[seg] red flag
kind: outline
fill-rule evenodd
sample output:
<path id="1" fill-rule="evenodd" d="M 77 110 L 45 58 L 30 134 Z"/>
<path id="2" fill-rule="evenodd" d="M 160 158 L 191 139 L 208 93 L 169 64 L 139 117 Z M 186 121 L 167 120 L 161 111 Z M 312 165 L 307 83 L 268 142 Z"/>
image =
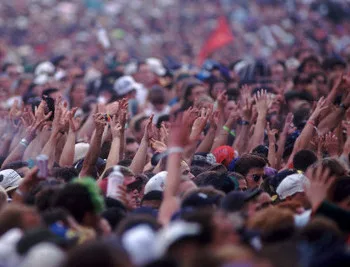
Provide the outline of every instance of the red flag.
<path id="1" fill-rule="evenodd" d="M 234 38 L 227 20 L 225 16 L 220 16 L 218 20 L 217 26 L 216 28 L 211 34 L 202 47 L 197 60 L 198 64 L 201 65 L 208 56 L 216 50 L 224 46 L 233 41 Z"/>

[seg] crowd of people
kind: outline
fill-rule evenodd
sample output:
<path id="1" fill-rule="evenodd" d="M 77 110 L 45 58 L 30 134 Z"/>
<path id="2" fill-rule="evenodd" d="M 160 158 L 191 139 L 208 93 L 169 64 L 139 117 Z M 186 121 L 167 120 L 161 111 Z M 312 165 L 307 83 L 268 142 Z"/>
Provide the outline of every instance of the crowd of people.
<path id="1" fill-rule="evenodd" d="M 13 0 L 0 3 L 0 138 L 0 267 L 72 267 L 85 266 L 125 267 L 196 266 L 227 267 L 231 266 L 282 267 L 350 266 L 350 73 L 350 25 L 346 17 L 350 10 L 347 1 L 277 0 L 232 1 L 186 0 L 112 1 L 92 0 L 67 2 L 53 0 L 19 1 Z M 212 53 L 200 67 L 196 56 L 215 26 L 215 21 L 223 15 L 228 19 L 234 41 Z"/>

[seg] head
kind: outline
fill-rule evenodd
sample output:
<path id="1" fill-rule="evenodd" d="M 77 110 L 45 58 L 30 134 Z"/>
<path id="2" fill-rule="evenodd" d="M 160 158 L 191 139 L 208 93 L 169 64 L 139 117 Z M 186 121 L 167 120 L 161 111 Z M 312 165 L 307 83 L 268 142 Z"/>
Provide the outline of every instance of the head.
<path id="1" fill-rule="evenodd" d="M 205 95 L 206 91 L 206 90 L 203 84 L 198 81 L 192 81 L 192 82 L 187 84 L 184 91 L 184 96 L 183 96 L 185 104 L 186 103 L 187 103 L 188 107 L 193 105 L 194 102 L 203 95 Z"/>
<path id="2" fill-rule="evenodd" d="M 143 137 L 145 128 L 147 124 L 148 116 L 142 115 L 138 115 L 133 118 L 130 124 L 131 124 L 131 128 L 132 132 L 138 143 L 140 143 Z"/>
<path id="3" fill-rule="evenodd" d="M 229 172 L 228 175 L 232 180 L 233 178 L 237 180 L 238 184 L 238 190 L 241 191 L 246 191 L 248 189 L 247 182 L 244 176 L 236 172 Z"/>
<path id="4" fill-rule="evenodd" d="M 339 178 L 335 180 L 329 191 L 328 195 L 328 199 L 343 209 L 346 210 L 350 211 L 350 176 L 345 176 Z"/>
<path id="5" fill-rule="evenodd" d="M 98 229 L 100 220 L 99 213 L 103 210 L 104 206 L 103 199 L 99 192 L 99 190 L 94 180 L 90 178 L 86 178 L 82 179 L 77 179 L 70 183 L 65 185 L 65 187 L 60 190 L 57 195 L 53 205 L 54 207 L 63 208 L 70 212 L 70 213 L 78 223 L 91 228 Z"/>
<path id="6" fill-rule="evenodd" d="M 142 61 L 138 63 L 137 70 L 136 74 L 134 75 L 136 80 L 141 83 L 145 85 L 146 87 L 152 85 L 156 78 L 156 76 L 152 71 L 150 67 L 146 62 Z"/>
<path id="7" fill-rule="evenodd" d="M 308 179 L 305 175 L 296 173 L 298 174 L 293 174 L 286 177 L 279 185 L 276 190 L 277 193 L 281 201 L 293 201 L 300 202 L 303 206 L 306 209 L 310 207 L 310 204 L 304 192 L 304 187 L 309 183 Z"/>
<path id="8" fill-rule="evenodd" d="M 40 216 L 34 208 L 20 204 L 7 204 L 0 212 L 0 236 L 7 232 L 9 230 L 13 228 L 18 228 L 24 231 L 36 228 L 41 225 Z"/>
<path id="9" fill-rule="evenodd" d="M 234 110 L 238 108 L 238 107 L 235 101 L 233 100 L 229 100 L 225 106 L 224 113 L 224 117 L 226 121 L 229 117 L 230 113 Z"/>
<path id="10" fill-rule="evenodd" d="M 71 107 L 76 107 L 80 108 L 83 106 L 86 96 L 86 91 L 87 89 L 85 83 L 84 83 L 80 81 L 73 83 L 73 84 L 70 89 L 69 96 Z"/>
<path id="11" fill-rule="evenodd" d="M 226 89 L 226 82 L 222 79 L 213 79 L 215 80 L 211 82 L 209 88 L 209 92 L 210 96 L 214 99 L 216 99 L 219 92 L 227 90 Z"/>
<path id="12" fill-rule="evenodd" d="M 317 57 L 312 55 L 303 60 L 299 68 L 299 71 L 302 73 L 308 74 L 312 74 L 321 70 L 321 65 Z"/>
<path id="13" fill-rule="evenodd" d="M 245 177 L 247 182 L 248 188 L 252 188 L 259 187 L 261 184 L 263 180 L 264 174 L 264 167 L 266 166 L 266 162 L 265 159 L 257 155 L 251 154 L 245 154 L 240 157 L 236 162 L 235 167 L 235 172 L 239 173 Z"/>
<path id="14" fill-rule="evenodd" d="M 53 177 L 56 179 L 65 183 L 67 183 L 71 181 L 78 176 L 79 173 L 77 171 L 74 167 L 58 167 L 53 169 Z"/>
<path id="15" fill-rule="evenodd" d="M 135 155 L 139 147 L 139 143 L 137 142 L 135 138 L 127 137 L 126 139 L 125 154 L 125 158 L 130 159 L 132 159 Z"/>
<path id="16" fill-rule="evenodd" d="M 191 170 L 187 163 L 183 160 L 182 159 L 180 166 L 181 180 L 184 181 L 189 180 L 193 180 L 195 178 L 193 174 L 192 175 Z"/>
<path id="17" fill-rule="evenodd" d="M 159 86 L 153 86 L 150 91 L 149 94 L 149 100 L 150 102 L 153 106 L 155 110 L 159 112 L 163 110 L 166 104 L 166 100 L 165 89 Z"/>
<path id="18" fill-rule="evenodd" d="M 128 256 L 124 250 L 120 247 L 100 241 L 95 241 L 93 242 L 88 242 L 84 244 L 78 246 L 70 251 L 65 262 L 62 266 L 66 267 L 87 266 L 94 266 L 117 267 L 131 267 L 132 265 Z"/>
<path id="19" fill-rule="evenodd" d="M 257 212 L 254 216 L 249 218 L 247 224 L 247 229 L 252 230 L 259 231 L 261 239 L 264 244 L 269 243 L 277 242 L 288 239 L 294 234 L 295 230 L 293 213 L 289 210 L 283 209 L 276 207 L 270 207 Z"/>
<path id="20" fill-rule="evenodd" d="M 313 164 L 317 161 L 317 157 L 315 153 L 313 151 L 309 150 L 301 150 L 294 155 L 293 162 L 293 167 L 297 170 L 304 172 L 308 169 L 307 168 Z"/>

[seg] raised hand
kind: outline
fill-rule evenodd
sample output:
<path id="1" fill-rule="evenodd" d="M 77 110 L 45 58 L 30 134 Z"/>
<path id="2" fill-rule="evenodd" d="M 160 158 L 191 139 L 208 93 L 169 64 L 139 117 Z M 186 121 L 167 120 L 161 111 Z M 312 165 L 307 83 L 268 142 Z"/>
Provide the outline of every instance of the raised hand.
<path id="1" fill-rule="evenodd" d="M 330 170 L 321 165 L 316 168 L 311 167 L 307 170 L 306 175 L 308 178 L 310 183 L 309 184 L 304 186 L 305 192 L 313 208 L 315 211 L 322 202 L 326 198 L 328 191 L 335 179 L 335 177 L 334 176 L 330 176 Z"/>
<path id="2" fill-rule="evenodd" d="M 218 103 L 218 107 L 221 109 L 224 109 L 228 101 L 227 91 L 225 90 L 221 90 L 223 91 L 218 92 L 217 99 Z"/>
<path id="3" fill-rule="evenodd" d="M 100 133 L 104 131 L 104 128 L 106 124 L 106 122 L 104 114 L 98 113 L 97 113 L 93 115 L 96 131 Z"/>
<path id="4" fill-rule="evenodd" d="M 330 132 L 325 135 L 324 146 L 324 147 L 326 151 L 331 156 L 338 156 L 339 150 L 339 141 L 337 136 L 331 132 Z"/>
<path id="5" fill-rule="evenodd" d="M 214 130 L 216 130 L 218 126 L 219 120 L 220 111 L 218 110 L 214 111 L 211 111 L 209 115 L 209 120 L 210 128 Z"/>
<path id="6" fill-rule="evenodd" d="M 207 124 L 209 118 L 210 110 L 203 108 L 202 109 L 199 116 L 194 121 L 190 137 L 190 141 L 196 141 L 199 139 L 202 132 Z"/>
<path id="7" fill-rule="evenodd" d="M 260 90 L 262 91 L 258 91 L 254 97 L 258 114 L 266 115 L 269 107 L 271 106 L 272 102 L 272 98 L 268 95 L 266 90 Z"/>
<path id="8" fill-rule="evenodd" d="M 270 144 L 275 144 L 276 142 L 276 135 L 278 132 L 278 130 L 276 129 L 271 129 L 270 127 L 270 123 L 267 123 L 267 132 L 269 143 Z"/>
<path id="9" fill-rule="evenodd" d="M 328 106 L 327 100 L 323 97 L 321 97 L 317 103 L 316 107 L 311 116 L 310 115 L 310 120 L 314 120 L 318 119 L 320 115 L 323 111 L 327 110 Z"/>
<path id="10" fill-rule="evenodd" d="M 109 123 L 113 139 L 114 138 L 120 138 L 121 136 L 122 126 L 118 120 L 117 121 L 117 117 L 115 114 L 110 121 Z"/>

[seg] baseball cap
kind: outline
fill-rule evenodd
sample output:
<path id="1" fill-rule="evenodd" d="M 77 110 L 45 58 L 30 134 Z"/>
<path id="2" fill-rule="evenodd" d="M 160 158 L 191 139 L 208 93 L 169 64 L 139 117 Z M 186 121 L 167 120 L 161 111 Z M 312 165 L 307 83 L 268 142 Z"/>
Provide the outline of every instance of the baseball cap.
<path id="1" fill-rule="evenodd" d="M 12 169 L 6 169 L 1 171 L 0 172 L 0 186 L 1 186 L 6 190 L 4 191 L 8 192 L 14 189 L 18 188 L 22 180 L 21 176 L 14 170 Z"/>
<path id="2" fill-rule="evenodd" d="M 122 96 L 127 94 L 135 90 L 136 90 L 136 88 L 140 86 L 138 83 L 136 83 L 132 76 L 122 76 L 116 80 L 113 87 L 118 96 Z"/>
<path id="3" fill-rule="evenodd" d="M 233 148 L 229 146 L 218 146 L 213 152 L 214 155 L 216 159 L 217 163 L 221 163 L 226 166 L 228 166 L 231 161 L 235 158 L 235 152 Z"/>
<path id="4" fill-rule="evenodd" d="M 164 255 L 171 246 L 180 241 L 190 237 L 195 238 L 200 237 L 201 233 L 201 229 L 200 225 L 196 223 L 192 223 L 181 221 L 174 221 L 169 224 L 164 228 L 158 232 L 156 239 L 155 246 L 155 251 L 157 256 L 160 257 Z"/>
<path id="5" fill-rule="evenodd" d="M 50 62 L 48 61 L 44 61 L 37 65 L 34 72 L 36 77 L 37 76 L 42 74 L 46 74 L 49 75 L 53 74 L 55 70 L 55 66 Z"/>
<path id="6" fill-rule="evenodd" d="M 166 70 L 163 65 L 160 59 L 156 58 L 149 58 L 145 60 L 147 61 L 146 62 L 149 67 L 150 67 L 151 71 L 155 73 L 155 74 L 159 76 L 163 76 L 166 72 Z"/>
<path id="7" fill-rule="evenodd" d="M 152 228 L 145 224 L 141 224 L 128 230 L 122 235 L 121 240 L 123 246 L 130 256 L 132 261 L 135 266 L 142 266 L 156 259 L 155 250 L 155 244 L 156 232 Z"/>
<path id="8" fill-rule="evenodd" d="M 90 145 L 87 143 L 78 143 L 75 145 L 74 156 L 74 163 L 75 163 L 84 158 L 86 155 L 89 149 Z"/>
<path id="9" fill-rule="evenodd" d="M 304 192 L 304 186 L 309 183 L 308 179 L 305 175 L 297 173 L 298 174 L 293 174 L 286 177 L 279 185 L 276 190 L 276 191 L 278 195 L 281 200 L 286 199 L 286 197 L 291 196 L 299 192 Z"/>
<path id="10" fill-rule="evenodd" d="M 219 203 L 221 196 L 219 195 L 213 195 L 211 196 L 202 192 L 195 192 L 191 194 L 184 199 L 181 206 L 183 208 L 190 207 L 194 207 L 198 208 L 201 207 L 217 205 Z"/>
<path id="11" fill-rule="evenodd" d="M 164 191 L 165 182 L 167 174 L 167 171 L 162 171 L 155 175 L 149 180 L 145 186 L 144 193 L 145 195 L 152 191 Z"/>
<path id="12" fill-rule="evenodd" d="M 231 212 L 235 212 L 239 211 L 243 208 L 244 204 L 258 195 L 262 192 L 262 190 L 258 188 L 254 188 L 256 189 L 250 189 L 246 191 L 242 192 L 240 191 L 233 191 L 229 193 L 223 198 L 221 203 L 221 207 L 224 211 Z"/>

